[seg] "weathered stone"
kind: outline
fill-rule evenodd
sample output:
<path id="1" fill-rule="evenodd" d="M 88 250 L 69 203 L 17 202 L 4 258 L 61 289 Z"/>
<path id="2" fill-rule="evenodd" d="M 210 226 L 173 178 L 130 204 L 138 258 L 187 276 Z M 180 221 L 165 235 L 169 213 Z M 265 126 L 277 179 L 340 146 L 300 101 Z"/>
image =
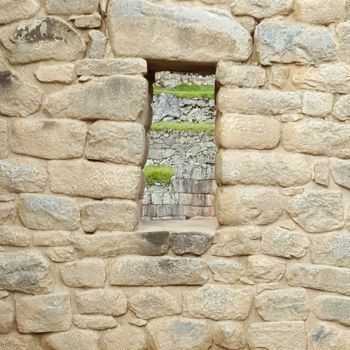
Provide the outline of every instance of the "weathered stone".
<path id="1" fill-rule="evenodd" d="M 42 296 L 29 296 L 18 298 L 16 300 L 16 320 L 18 329 L 22 333 L 33 333 L 56 332 L 69 330 L 72 322 L 72 313 L 70 301 L 70 294 L 66 293 L 62 293 L 58 294 L 54 294 Z"/>
<path id="2" fill-rule="evenodd" d="M 350 132 L 350 125 L 320 120 L 307 120 L 298 122 L 286 124 L 283 131 L 283 141 L 285 149 L 289 151 L 305 153 L 315 155 L 319 155 L 344 158 L 350 158 L 350 140 L 348 136 Z"/>
<path id="3" fill-rule="evenodd" d="M 277 64 L 271 66 L 271 71 L 269 79 L 271 85 L 275 86 L 279 88 L 287 88 L 289 80 L 290 80 L 290 74 L 291 70 L 289 66 L 285 65 L 277 65 Z"/>
<path id="4" fill-rule="evenodd" d="M 327 93 L 308 91 L 303 92 L 302 113 L 314 117 L 324 118 L 332 113 L 333 105 L 333 95 Z"/>
<path id="5" fill-rule="evenodd" d="M 0 222 L 3 224 L 13 224 L 15 220 L 17 213 L 15 202 L 11 201 L 7 202 L 0 202 Z"/>
<path id="6" fill-rule="evenodd" d="M 106 257 L 116 257 L 120 255 L 126 255 L 130 254 L 152 256 L 163 255 L 167 253 L 169 247 L 168 238 L 170 233 L 163 231 L 158 231 L 154 232 L 126 233 L 104 232 L 100 232 L 94 235 L 86 235 L 78 233 L 72 233 L 71 241 L 75 249 L 83 256 L 88 256 L 93 257 L 97 256 Z"/>
<path id="7" fill-rule="evenodd" d="M 0 114 L 12 117 L 24 117 L 34 113 L 39 110 L 42 102 L 42 92 L 36 87 L 19 78 L 10 71 L 8 70 L 0 71 Z"/>
<path id="8" fill-rule="evenodd" d="M 350 21 L 345 21 L 347 22 L 339 23 L 336 28 L 336 32 L 338 37 L 339 53 L 339 59 L 341 62 L 350 63 L 349 55 L 350 53 Z M 348 17 L 347 13 L 348 11 L 348 10 L 342 14 Z M 344 0 L 340 1 L 344 3 Z M 336 8 L 335 6 L 334 9 Z"/>
<path id="9" fill-rule="evenodd" d="M 92 30 L 90 31 L 89 32 L 90 44 L 86 57 L 90 58 L 91 59 L 100 59 L 104 58 L 105 54 L 106 48 L 107 39 L 104 33 L 98 30 Z"/>
<path id="10" fill-rule="evenodd" d="M 15 253 L 0 253 L 0 289 L 4 289 L 10 291 L 19 291 L 19 292 L 35 294 L 42 293 L 49 293 L 53 288 L 53 281 L 49 273 L 49 265 L 45 258 L 40 253 L 34 252 L 17 252 Z"/>
<path id="11" fill-rule="evenodd" d="M 232 260 L 217 259 L 209 262 L 208 265 L 214 276 L 214 280 L 223 283 L 231 284 L 239 282 L 242 277 L 244 276 L 245 272 L 245 267 L 240 263 L 236 261 Z"/>
<path id="12" fill-rule="evenodd" d="M 295 11 L 297 19 L 306 22 L 317 24 L 322 24 L 326 25 L 335 22 L 339 22 L 345 19 L 346 15 L 348 12 L 348 5 L 346 0 L 338 0 L 336 3 L 331 0 L 296 0 L 295 7 Z"/>
<path id="13" fill-rule="evenodd" d="M 8 154 L 8 136 L 7 125 L 7 121 L 3 119 L 0 119 L 0 159 L 2 159 L 7 158 Z"/>
<path id="14" fill-rule="evenodd" d="M 69 198 L 43 195 L 36 195 L 22 194 L 20 198 L 18 206 L 19 215 L 24 225 L 29 228 L 40 230 L 73 230 L 80 227 L 79 220 L 79 210 L 74 200 Z"/>
<path id="15" fill-rule="evenodd" d="M 284 187 L 300 186 L 305 184 L 311 180 L 311 173 L 310 168 L 304 156 L 289 154 L 282 155 L 265 152 L 222 150 L 218 154 L 216 160 L 216 173 L 217 181 L 224 185 L 234 185 L 238 184 L 253 185 L 276 185 Z"/>
<path id="16" fill-rule="evenodd" d="M 248 267 L 247 265 L 247 271 L 249 278 L 256 282 L 276 282 L 282 279 L 285 273 L 286 265 L 285 261 L 278 258 L 261 255 L 254 255 L 247 258 Z"/>
<path id="17" fill-rule="evenodd" d="M 126 350 L 124 349 L 133 350 L 148 350 L 147 342 L 144 331 L 140 328 L 128 325 L 119 326 L 119 327 L 115 329 L 106 331 L 102 336 L 99 343 L 100 350 Z"/>
<path id="18" fill-rule="evenodd" d="M 17 20 L 26 19 L 35 15 L 39 10 L 40 6 L 40 2 L 37 0 L 3 0 L 0 5 L 0 25 L 10 23 Z"/>
<path id="19" fill-rule="evenodd" d="M 40 65 L 34 73 L 35 77 L 41 82 L 48 83 L 64 83 L 68 84 L 74 81 L 76 75 L 75 70 L 74 64 L 66 63 L 67 64 L 53 65 Z"/>
<path id="20" fill-rule="evenodd" d="M 35 350 L 39 349 L 38 339 L 32 335 L 22 335 L 15 333 L 10 333 L 12 334 L 5 335 L 1 335 L 0 338 L 0 346 L 1 350 Z"/>
<path id="21" fill-rule="evenodd" d="M 179 285 L 201 285 L 207 282 L 208 277 L 207 267 L 203 260 L 192 258 L 151 257 L 138 257 L 122 257 L 114 261 L 111 266 L 109 272 L 109 283 L 112 285 L 144 285 L 148 286 Z"/>
<path id="22" fill-rule="evenodd" d="M 175 317 L 167 318 L 166 317 L 152 320 L 148 323 L 146 327 L 150 335 L 152 343 L 157 350 L 208 350 L 212 343 L 212 337 L 208 322 L 205 320 L 198 320 Z"/>
<path id="23" fill-rule="evenodd" d="M 232 13 L 235 15 L 248 15 L 260 19 L 277 15 L 284 15 L 288 14 L 293 11 L 294 0 L 269 0 L 265 1 L 249 0 L 234 0 L 231 6 Z"/>
<path id="24" fill-rule="evenodd" d="M 200 288 L 192 291 L 184 291 L 183 296 L 183 305 L 184 315 L 195 318 L 208 318 L 216 320 L 243 320 L 247 318 L 251 308 L 253 299 L 253 295 L 250 288 L 232 288 L 231 286 L 213 285 L 208 284 Z"/>
<path id="25" fill-rule="evenodd" d="M 98 315 L 88 316 L 78 315 L 74 315 L 73 318 L 73 322 L 78 328 L 85 329 L 103 330 L 108 329 L 114 328 L 118 325 L 115 319 L 111 316 L 102 316 Z"/>
<path id="26" fill-rule="evenodd" d="M 183 7 L 176 5 L 155 4 L 145 0 L 133 0 L 132 6 L 128 0 L 114 0 L 109 3 L 107 20 L 113 49 L 116 55 L 127 57 L 140 57 L 152 60 L 179 61 L 198 64 L 212 64 L 222 60 L 244 61 L 250 56 L 252 49 L 252 41 L 248 32 L 231 16 L 226 11 L 214 10 L 201 7 Z M 154 33 L 162 33 L 155 42 Z M 184 32 L 188 33 L 184 40 L 183 36 Z M 136 28 L 134 22 L 139 23 Z"/>
<path id="27" fill-rule="evenodd" d="M 63 20 L 55 17 L 44 17 L 36 20 L 22 22 L 9 27 L 0 32 L 0 40 L 8 51 L 8 57 L 11 63 L 16 64 L 34 62 L 44 60 L 72 61 L 77 59 L 85 50 L 85 43 L 76 30 Z"/>
<path id="28" fill-rule="evenodd" d="M 225 114 L 217 120 L 217 141 L 218 145 L 224 148 L 239 149 L 271 149 L 277 146 L 279 142 L 281 133 L 280 128 L 280 123 L 276 120 L 272 118 L 263 116 L 247 116 L 236 114 Z"/>
<path id="29" fill-rule="evenodd" d="M 119 316 L 125 314 L 127 310 L 127 300 L 124 294 L 120 290 L 114 289 L 99 289 L 95 290 L 81 291 L 75 293 L 75 298 L 77 306 L 79 312 L 83 314 L 100 314 L 114 316 Z"/>
<path id="30" fill-rule="evenodd" d="M 277 189 L 254 186 L 247 188 L 234 186 L 236 187 L 222 187 L 217 190 L 216 199 L 216 212 L 217 218 L 220 224 L 225 226 L 234 225 L 265 225 L 270 224 L 278 220 L 282 213 L 283 207 L 281 195 Z"/>
<path id="31" fill-rule="evenodd" d="M 246 339 L 244 327 L 241 323 L 232 321 L 222 321 L 215 324 L 213 335 L 214 343 L 226 349 L 242 349 L 246 344 Z"/>
<path id="32" fill-rule="evenodd" d="M 137 317 L 148 320 L 153 318 L 165 316 L 175 315 L 181 313 L 182 309 L 176 297 L 161 288 L 156 287 L 154 288 L 140 289 L 137 294 L 132 295 L 128 300 L 128 304 L 130 309 L 135 313 Z"/>
<path id="33" fill-rule="evenodd" d="M 212 236 L 208 234 L 199 232 L 172 232 L 170 236 L 170 244 L 173 251 L 176 255 L 192 254 L 197 255 L 201 255 L 205 253 L 209 248 L 211 244 L 212 240 Z"/>
<path id="34" fill-rule="evenodd" d="M 83 287 L 88 287 L 93 288 L 104 287 L 106 277 L 105 264 L 104 260 L 95 258 L 88 258 L 90 259 L 85 259 L 66 264 L 61 267 L 61 276 L 63 281 L 67 286 L 76 288 Z"/>
<path id="35" fill-rule="evenodd" d="M 287 208 L 289 214 L 295 222 L 296 222 L 306 231 L 312 233 L 326 232 L 342 228 L 345 224 L 344 209 L 342 201 L 342 196 L 341 192 L 337 191 L 323 190 L 325 191 L 309 191 L 305 192 L 301 195 L 294 197 L 290 202 Z"/>
<path id="36" fill-rule="evenodd" d="M 253 33 L 255 29 L 257 23 L 255 19 L 253 17 L 249 16 L 237 16 L 236 19 L 249 33 Z"/>
<path id="37" fill-rule="evenodd" d="M 307 344 L 306 337 L 307 335 L 305 329 L 304 322 L 298 321 L 293 322 L 279 322 L 257 323 L 252 323 L 249 328 L 247 336 L 249 346 L 253 349 L 280 350 L 280 349 L 287 350 L 305 350 Z"/>
<path id="38" fill-rule="evenodd" d="M 337 100 L 334 105 L 333 114 L 337 119 L 341 121 L 345 121 L 350 120 L 350 95 L 341 95 Z"/>
<path id="39" fill-rule="evenodd" d="M 273 19 L 263 21 L 256 27 L 255 36 L 255 41 L 260 63 L 264 65 L 270 65 L 274 63 L 293 63 L 316 64 L 322 63 L 328 61 L 333 61 L 337 59 L 337 47 L 335 39 L 329 30 L 324 27 L 311 26 L 299 23 L 294 24 Z"/>
<path id="40" fill-rule="evenodd" d="M 99 28 L 101 25 L 101 15 L 97 12 L 95 12 L 89 15 L 77 15 L 79 16 L 74 15 L 69 17 L 69 20 L 73 20 L 74 21 L 74 25 L 79 28 L 85 28 L 83 29 L 90 28 Z"/>
<path id="41" fill-rule="evenodd" d="M 51 94 L 47 98 L 44 106 L 47 113 L 52 117 L 84 119 L 103 119 L 121 121 L 132 121 L 137 119 L 141 114 L 145 106 L 147 86 L 147 82 L 144 78 L 128 76 L 114 76 L 112 77 L 91 81 L 84 84 L 78 84 L 67 87 Z"/>
<path id="42" fill-rule="evenodd" d="M 232 256 L 251 255 L 257 253 L 260 247 L 260 242 L 261 232 L 260 228 L 251 226 L 245 227 L 229 227 L 220 229 L 214 239 L 214 245 L 212 250 L 212 254 L 218 256 L 223 256 L 228 257 Z"/>
<path id="43" fill-rule="evenodd" d="M 262 67 L 250 65 L 238 65 L 232 62 L 219 62 L 217 66 L 216 74 L 216 78 L 219 83 L 223 85 L 227 85 L 248 88 L 257 88 L 264 85 L 266 81 L 266 72 Z"/>
<path id="44" fill-rule="evenodd" d="M 345 187 L 345 188 L 350 189 L 350 161 L 337 160 L 333 160 L 332 165 L 332 172 L 334 181 L 339 185 Z"/>
<path id="45" fill-rule="evenodd" d="M 218 110 L 222 113 L 240 113 L 250 115 L 260 114 L 265 115 L 276 115 L 290 113 L 299 113 L 301 110 L 301 97 L 299 92 L 285 91 L 263 90 L 255 89 L 237 89 L 228 87 L 224 87 L 219 90 L 217 97 L 217 104 Z"/>
<path id="46" fill-rule="evenodd" d="M 328 161 L 319 161 L 315 163 L 314 168 L 314 181 L 318 184 L 323 186 L 328 187 L 330 178 L 330 174 L 329 163 Z"/>
<path id="47" fill-rule="evenodd" d="M 59 14 L 63 15 L 78 14 L 88 14 L 93 13 L 97 8 L 100 0 L 72 0 L 68 1 L 62 0 L 48 0 L 46 5 L 46 9 L 49 14 Z"/>
<path id="48" fill-rule="evenodd" d="M 255 297 L 255 306 L 259 314 L 263 319 L 265 321 L 297 321 L 306 320 L 309 314 L 309 302 L 306 290 L 299 288 L 290 288 L 292 289 L 287 289 L 267 291 L 261 293 Z"/>
<path id="49" fill-rule="evenodd" d="M 18 226 L 10 226 L 4 225 L 0 227 L 0 246 L 24 247 L 28 247 L 31 243 L 31 232 L 28 230 L 22 227 Z"/>
<path id="50" fill-rule="evenodd" d="M 350 288 L 349 283 L 350 273 L 349 269 L 319 265 L 315 265 L 304 263 L 297 263 L 288 267 L 286 275 L 289 285 L 298 286 L 320 290 L 341 293 L 341 294 L 350 295 Z"/>
<path id="51" fill-rule="evenodd" d="M 311 258 L 313 263 L 318 264 L 325 264 L 337 266 L 342 267 L 346 267 L 350 268 L 350 233 L 346 232 L 341 233 L 334 233 L 323 235 L 319 235 L 316 237 L 311 239 L 312 244 L 311 249 Z"/>
<path id="52" fill-rule="evenodd" d="M 10 332 L 14 327 L 15 309 L 12 300 L 8 299 L 4 299 L 6 300 L 0 300 L 0 334 L 6 334 Z M 0 341 L 0 346 L 1 344 L 1 339 Z"/>
<path id="53" fill-rule="evenodd" d="M 279 227 L 274 226 L 267 229 L 262 233 L 262 237 L 261 248 L 263 253 L 270 255 L 288 258 L 299 258 L 304 257 L 306 253 L 309 245 L 309 241 L 307 237 L 304 233 L 300 232 L 292 231 Z"/>
<path id="54" fill-rule="evenodd" d="M 35 246 L 45 247 L 66 246 L 71 244 L 70 237 L 70 232 L 66 231 L 34 231 L 35 232 L 32 232 L 33 239 L 32 237 L 34 247 Z"/>
<path id="55" fill-rule="evenodd" d="M 63 262 L 70 262 L 75 260 L 75 252 L 73 247 L 53 247 L 46 250 L 46 255 L 48 256 L 51 261 L 60 263 Z"/>
<path id="56" fill-rule="evenodd" d="M 91 162 L 84 160 L 79 160 L 75 161 L 53 161 L 49 163 L 49 173 L 50 185 L 52 192 L 65 194 L 73 196 L 78 196 L 89 197 L 98 199 L 109 198 L 132 199 L 137 199 L 140 193 L 142 184 L 142 172 L 140 167 L 129 165 L 125 165 L 107 164 L 99 162 Z"/>
<path id="57" fill-rule="evenodd" d="M 79 61 L 75 64 L 77 75 L 82 76 L 99 76 L 122 75 L 143 74 L 147 73 L 147 63 L 145 60 L 138 58 L 116 58 L 114 59 L 86 59 Z"/>
<path id="58" fill-rule="evenodd" d="M 94 350 L 100 350 L 98 343 L 99 339 L 99 334 L 96 332 L 88 330 L 83 330 L 73 329 L 67 332 L 62 332 L 45 336 L 42 343 L 51 350 L 71 350 L 75 349 Z"/>
<path id="59" fill-rule="evenodd" d="M 145 129 L 141 124 L 135 123 L 120 123 L 109 121 L 98 121 L 89 128 L 89 135 L 86 153 L 86 157 L 91 160 L 109 161 L 122 164 L 133 164 L 140 165 L 143 161 L 145 156 L 146 140 Z"/>
<path id="60" fill-rule="evenodd" d="M 12 158 L 10 159 L 0 160 L 0 193 L 23 192 L 40 192 L 44 191 L 48 175 L 43 163 L 36 160 L 24 158 Z"/>

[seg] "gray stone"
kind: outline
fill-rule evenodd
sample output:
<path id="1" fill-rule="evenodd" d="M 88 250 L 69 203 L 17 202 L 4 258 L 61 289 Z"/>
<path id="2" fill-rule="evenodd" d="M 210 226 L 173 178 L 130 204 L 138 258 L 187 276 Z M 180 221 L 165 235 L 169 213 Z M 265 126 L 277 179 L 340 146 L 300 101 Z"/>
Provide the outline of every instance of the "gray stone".
<path id="1" fill-rule="evenodd" d="M 224 321 L 220 322 L 217 322 L 214 327 L 213 337 L 214 343 L 225 349 L 242 349 L 246 344 L 246 339 L 244 327 L 242 323 L 231 321 Z"/>
<path id="2" fill-rule="evenodd" d="M 229 284 L 238 283 L 245 274 L 245 268 L 242 264 L 237 261 L 220 259 L 216 259 L 209 262 L 208 265 L 214 276 L 214 280 L 223 283 Z"/>
<path id="3" fill-rule="evenodd" d="M 172 232 L 170 235 L 170 244 L 173 251 L 176 255 L 192 254 L 197 255 L 201 255 L 205 253 L 209 248 L 211 244 L 212 238 L 209 234 L 198 232 Z"/>
<path id="4" fill-rule="evenodd" d="M 28 230 L 20 226 L 12 226 L 4 225 L 0 227 L 0 246 L 24 247 L 28 247 L 31 243 L 31 232 Z"/>
<path id="5" fill-rule="evenodd" d="M 334 181 L 339 185 L 345 187 L 345 188 L 350 189 L 350 161 L 340 160 L 333 160 L 332 163 L 332 173 Z"/>
<path id="6" fill-rule="evenodd" d="M 270 17 L 277 15 L 286 15 L 293 11 L 294 0 L 267 0 L 263 1 L 251 0 L 234 0 L 231 6 L 232 13 L 239 16 L 246 15 L 254 17 L 260 19 Z"/>
<path id="7" fill-rule="evenodd" d="M 40 2 L 37 0 L 3 0 L 0 5 L 0 25 L 10 23 L 17 20 L 26 19 L 35 15 L 39 10 L 40 6 Z"/>
<path id="8" fill-rule="evenodd" d="M 46 9 L 49 14 L 58 14 L 62 15 L 79 14 L 88 14 L 93 13 L 97 8 L 100 0 L 69 0 L 68 2 L 64 0 L 47 0 Z"/>
<path id="9" fill-rule="evenodd" d="M 106 331 L 101 337 L 99 344 L 101 350 L 122 350 L 126 349 L 131 350 L 146 350 L 148 349 L 146 337 L 143 329 L 134 326 L 126 325 L 122 325 L 115 329 Z"/>
<path id="10" fill-rule="evenodd" d="M 104 58 L 106 49 L 107 39 L 104 33 L 100 31 L 96 30 L 91 30 L 90 32 L 89 30 L 90 45 L 87 52 L 87 57 L 91 59 L 100 59 Z"/>
<path id="11" fill-rule="evenodd" d="M 280 280 L 284 277 L 286 266 L 285 260 L 278 258 L 261 255 L 252 255 L 247 258 L 247 272 L 249 279 L 255 282 L 263 283 L 276 282 Z"/>
<path id="12" fill-rule="evenodd" d="M 5 334 L 10 333 L 13 328 L 14 328 L 15 310 L 12 300 L 9 297 L 8 299 L 0 300 L 0 334 Z M 0 341 L 0 346 L 1 344 L 1 339 Z"/>

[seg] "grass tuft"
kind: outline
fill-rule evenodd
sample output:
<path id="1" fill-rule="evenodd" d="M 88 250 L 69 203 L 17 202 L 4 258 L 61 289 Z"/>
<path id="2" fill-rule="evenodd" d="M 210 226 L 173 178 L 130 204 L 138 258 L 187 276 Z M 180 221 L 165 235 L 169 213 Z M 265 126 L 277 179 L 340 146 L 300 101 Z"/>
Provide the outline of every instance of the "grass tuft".
<path id="1" fill-rule="evenodd" d="M 180 98 L 195 99 L 195 98 L 199 99 L 204 98 L 214 99 L 215 95 L 215 91 L 214 86 L 210 85 L 186 85 L 182 84 L 184 85 L 179 85 L 174 88 L 168 89 L 163 87 L 159 87 L 155 86 L 153 90 L 154 95 L 159 95 L 162 93 L 170 94 Z"/>
<path id="2" fill-rule="evenodd" d="M 162 122 L 155 122 L 154 124 L 153 122 L 151 129 L 155 131 L 190 131 L 199 133 L 203 132 L 210 133 L 214 133 L 215 129 L 215 124 L 201 123 L 182 123 Z"/>
<path id="3" fill-rule="evenodd" d="M 174 174 L 174 170 L 172 167 L 168 166 L 146 166 L 144 169 L 144 173 L 147 185 L 153 185 L 157 183 L 168 185 L 171 183 L 171 179 Z"/>

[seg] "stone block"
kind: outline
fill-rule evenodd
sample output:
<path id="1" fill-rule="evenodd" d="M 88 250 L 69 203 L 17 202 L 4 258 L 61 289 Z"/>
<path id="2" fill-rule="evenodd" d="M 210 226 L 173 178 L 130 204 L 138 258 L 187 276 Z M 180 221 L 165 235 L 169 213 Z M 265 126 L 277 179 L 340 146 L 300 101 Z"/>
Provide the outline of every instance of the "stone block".
<path id="1" fill-rule="evenodd" d="M 0 222 L 2 222 L 4 224 L 13 224 L 15 220 L 17 213 L 15 202 L 11 201 L 7 202 L 0 202 Z"/>
<path id="2" fill-rule="evenodd" d="M 103 59 L 105 55 L 107 40 L 107 38 L 104 33 L 98 30 L 89 30 L 90 45 L 86 56 L 91 59 Z"/>
<path id="3" fill-rule="evenodd" d="M 7 24 L 18 20 L 25 19 L 29 18 L 36 14 L 39 10 L 40 6 L 40 2 L 37 0 L 6 0 L 1 2 L 0 7 L 0 24 Z"/>
<path id="4" fill-rule="evenodd" d="M 231 284 L 238 283 L 245 274 L 245 268 L 240 262 L 233 260 L 216 259 L 209 261 L 208 265 L 213 275 L 214 280 L 223 283 L 227 284 Z"/>
<path id="5" fill-rule="evenodd" d="M 268 0 L 263 2 L 247 0 L 234 0 L 231 6 L 232 13 L 239 16 L 246 15 L 254 17 L 260 19 L 270 17 L 277 15 L 287 15 L 293 11 L 294 0 Z"/>
<path id="6" fill-rule="evenodd" d="M 335 183 L 347 189 L 350 189 L 350 161 L 344 160 L 333 160 L 332 163 L 332 172 L 333 178 Z"/>
<path id="7" fill-rule="evenodd" d="M 38 339 L 32 335 L 21 335 L 17 333 L 10 333 L 12 334 L 2 335 L 0 337 L 0 348 L 3 350 L 35 350 L 39 349 Z"/>
<path id="8" fill-rule="evenodd" d="M 31 243 L 32 238 L 31 231 L 28 230 L 20 226 L 14 226 L 4 225 L 0 227 L 0 246 L 23 247 L 28 247 Z"/>
<path id="9" fill-rule="evenodd" d="M 0 119 L 0 159 L 2 159 L 7 158 L 8 154 L 8 136 L 7 125 L 7 121 L 3 119 Z"/>
<path id="10" fill-rule="evenodd" d="M 48 256 L 51 261 L 60 263 L 65 262 L 70 262 L 75 260 L 75 252 L 73 247 L 51 247 L 53 248 L 48 248 L 46 251 L 46 255 Z"/>
<path id="11" fill-rule="evenodd" d="M 333 101 L 334 99 L 332 94 L 324 93 L 323 92 L 305 91 L 302 98 L 302 113 L 313 117 L 324 118 L 332 113 L 333 105 Z"/>
<path id="12" fill-rule="evenodd" d="M 329 162 L 327 160 L 325 161 L 320 160 L 315 163 L 314 168 L 314 182 L 322 186 L 327 187 L 329 186 L 330 176 Z"/>
<path id="13" fill-rule="evenodd" d="M 0 300 L 0 337 L 2 337 L 4 333 L 5 334 L 10 333 L 13 328 L 15 328 L 14 320 L 15 318 L 15 309 L 12 301 L 10 298 L 6 298 L 8 299 Z M 0 341 L 0 346 L 1 344 L 1 339 Z"/>
<path id="14" fill-rule="evenodd" d="M 246 345 L 246 337 L 244 328 L 242 324 L 238 322 L 232 321 L 222 321 L 216 323 L 214 327 L 213 336 L 214 343 L 219 346 L 226 349 L 243 349 Z"/>
<path id="15" fill-rule="evenodd" d="M 350 95 L 340 95 L 334 105 L 333 114 L 338 120 L 342 121 L 346 121 L 350 119 Z"/>
<path id="16" fill-rule="evenodd" d="M 73 15 L 69 17 L 69 20 L 75 21 L 74 22 L 75 27 L 80 28 L 86 29 L 91 28 L 99 28 L 101 25 L 101 15 L 97 12 L 95 12 L 89 15 Z"/>
<path id="17" fill-rule="evenodd" d="M 119 325 L 118 324 L 115 319 L 111 316 L 105 316 L 95 315 L 91 316 L 79 315 L 74 315 L 73 318 L 73 322 L 78 328 L 85 329 L 99 330 L 99 331 L 108 329 L 115 328 Z"/>
<path id="18" fill-rule="evenodd" d="M 350 53 L 350 21 L 346 21 L 346 22 L 339 23 L 336 28 L 337 38 L 338 36 L 339 54 L 339 59 L 341 62 L 350 63 L 349 55 Z M 348 19 L 347 11 L 345 11 L 342 15 L 347 17 Z M 343 0 L 339 2 L 344 4 L 344 0 Z M 340 13 L 337 15 L 341 15 Z"/>
<path id="19" fill-rule="evenodd" d="M 203 254 L 210 248 L 212 240 L 212 236 L 211 235 L 199 232 L 172 232 L 170 235 L 170 245 L 173 251 L 177 255 L 182 255 L 186 254 L 201 255 Z"/>
<path id="20" fill-rule="evenodd" d="M 32 234 L 32 242 L 34 246 L 45 247 L 66 246 L 70 245 L 71 244 L 70 235 L 71 233 L 67 231 L 33 231 Z"/>
<path id="21" fill-rule="evenodd" d="M 38 81 L 45 83 L 63 83 L 67 84 L 72 83 L 76 76 L 74 64 L 70 63 L 65 64 L 45 65 L 44 64 L 40 65 L 36 71 L 33 72 Z"/>
<path id="22" fill-rule="evenodd" d="M 49 14 L 63 15 L 78 14 L 88 14 L 92 13 L 97 10 L 98 5 L 100 0 L 71 0 L 68 2 L 64 0 L 48 0 L 46 5 L 46 9 Z"/>
<path id="23" fill-rule="evenodd" d="M 99 344 L 100 346 L 99 350 L 126 350 L 124 349 L 133 350 L 147 350 L 148 346 L 144 330 L 141 328 L 129 325 L 122 325 L 115 329 L 106 331 L 101 337 Z"/>
<path id="24" fill-rule="evenodd" d="M 276 282 L 282 279 L 285 273 L 286 265 L 285 260 L 273 257 L 266 256 L 262 255 L 252 255 L 247 258 L 247 273 L 249 278 L 255 282 L 264 283 Z"/>

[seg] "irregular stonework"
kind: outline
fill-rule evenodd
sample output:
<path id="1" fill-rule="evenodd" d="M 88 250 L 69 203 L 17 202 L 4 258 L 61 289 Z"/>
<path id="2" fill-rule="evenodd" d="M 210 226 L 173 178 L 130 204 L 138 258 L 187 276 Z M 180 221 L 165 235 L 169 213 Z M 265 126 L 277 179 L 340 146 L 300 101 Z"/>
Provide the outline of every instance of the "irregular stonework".
<path id="1" fill-rule="evenodd" d="M 310 116 L 320 118 L 324 118 L 332 113 L 333 105 L 333 101 L 334 99 L 332 94 L 325 93 L 319 92 L 307 91 L 303 93 L 302 112 L 303 113 Z"/>
<path id="2" fill-rule="evenodd" d="M 185 315 L 194 318 L 208 318 L 216 320 L 242 320 L 246 319 L 252 306 L 253 296 L 251 290 L 248 288 L 233 288 L 230 286 L 212 285 L 208 284 L 198 289 L 191 291 L 185 291 L 183 294 L 183 309 Z"/>
<path id="3" fill-rule="evenodd" d="M 237 261 L 220 259 L 216 259 L 209 262 L 209 267 L 213 274 L 214 280 L 219 282 L 224 283 L 230 284 L 239 282 L 245 273 L 245 267 Z"/>
<path id="4" fill-rule="evenodd" d="M 40 253 L 34 252 L 28 252 L 6 253 L 0 252 L 0 289 L 4 289 L 10 291 L 18 291 L 18 292 L 34 294 L 47 293 L 51 292 L 53 288 L 53 281 L 50 274 L 49 264 L 45 258 Z"/>
<path id="5" fill-rule="evenodd" d="M 350 95 L 343 95 L 338 98 L 334 105 L 333 113 L 336 118 L 341 121 L 346 121 L 350 119 Z"/>
<path id="6" fill-rule="evenodd" d="M 306 291 L 301 288 L 291 288 L 291 289 L 264 291 L 255 297 L 255 306 L 258 312 L 264 321 L 299 321 L 306 320 L 309 314 L 309 302 Z"/>
<path id="7" fill-rule="evenodd" d="M 34 73 L 35 77 L 41 82 L 48 83 L 63 83 L 68 84 L 72 82 L 75 78 L 76 74 L 75 73 L 75 68 L 73 63 L 65 63 L 67 64 L 47 65 L 40 65 L 38 69 Z"/>
<path id="8" fill-rule="evenodd" d="M 0 159 L 2 159 L 7 158 L 8 152 L 8 137 L 7 124 L 6 120 L 0 119 Z"/>
<path id="9" fill-rule="evenodd" d="M 282 279 L 284 275 L 285 271 L 285 261 L 281 259 L 262 255 L 252 255 L 247 258 L 247 265 L 248 263 L 247 271 L 249 278 L 256 282 L 276 282 Z"/>
<path id="10" fill-rule="evenodd" d="M 59 294 L 55 293 L 50 295 L 40 296 L 29 296 L 18 298 L 16 301 L 16 315 L 17 327 L 21 333 L 34 333 L 57 332 L 69 330 L 72 320 L 70 299 L 70 295 L 67 293 L 63 293 Z"/>
<path id="11" fill-rule="evenodd" d="M 15 333 L 11 333 L 13 334 L 1 335 L 0 338 L 0 348 L 3 350 L 12 350 L 16 349 L 21 350 L 34 350 L 38 349 L 39 345 L 38 343 L 38 339 L 36 338 L 32 335 L 22 335 Z"/>
<path id="12" fill-rule="evenodd" d="M 0 331 L 1 337 L 5 334 L 10 333 L 13 328 L 14 328 L 15 310 L 13 303 L 11 299 L 6 299 L 4 300 L 0 300 Z M 0 346 L 1 344 L 1 339 L 0 341 Z"/>
<path id="13" fill-rule="evenodd" d="M 206 283 L 208 279 L 208 274 L 206 265 L 203 260 L 192 258 L 150 257 L 121 257 L 113 262 L 109 270 L 109 283 L 112 285 L 128 285 L 132 286 L 143 285 L 147 286 L 182 285 L 202 285 Z"/>
<path id="14" fill-rule="evenodd" d="M 208 234 L 197 232 L 173 232 L 170 236 L 170 244 L 173 251 L 176 255 L 192 254 L 195 255 L 202 255 L 208 250 L 211 245 L 212 237 Z"/>
<path id="15" fill-rule="evenodd" d="M 10 226 L 4 225 L 0 227 L 0 246 L 24 247 L 28 247 L 31 243 L 31 232 L 28 230 L 22 227 L 18 226 Z"/>
<path id="16" fill-rule="evenodd" d="M 79 35 L 77 31 L 71 27 L 68 23 L 61 19 L 54 17 L 45 17 L 31 21 L 22 22 L 5 29 L 0 32 L 0 40 L 8 51 L 8 57 L 11 63 L 16 64 L 34 62 L 44 60 L 72 61 L 80 57 L 85 50 L 85 43 Z"/>
<path id="17" fill-rule="evenodd" d="M 239 349 L 243 348 L 246 344 L 246 340 L 245 331 L 242 324 L 238 322 L 230 321 L 222 321 L 216 323 L 214 328 L 213 337 L 214 343 L 226 349 Z"/>
<path id="18" fill-rule="evenodd" d="M 78 328 L 85 329 L 103 330 L 108 329 L 115 328 L 119 325 L 118 324 L 115 319 L 111 316 L 98 316 L 100 315 L 89 316 L 75 315 L 73 318 L 73 322 Z"/>
<path id="19" fill-rule="evenodd" d="M 305 231 L 313 233 L 325 232 L 343 228 L 345 222 L 344 217 L 344 209 L 342 201 L 342 192 L 325 190 L 323 191 L 309 191 L 292 199 L 287 209 L 292 219 L 300 225 Z"/>
<path id="20" fill-rule="evenodd" d="M 157 350 L 208 350 L 212 343 L 212 337 L 208 322 L 205 320 L 197 320 L 175 317 L 166 318 L 151 320 L 148 324 L 146 328 L 150 335 L 152 344 Z"/>
<path id="21" fill-rule="evenodd" d="M 332 163 L 332 173 L 334 181 L 339 185 L 345 187 L 345 188 L 350 189 L 350 161 L 336 160 L 335 159 Z"/>
<path id="22" fill-rule="evenodd" d="M 3 0 L 0 5 L 0 25 L 10 23 L 17 20 L 24 19 L 31 17 L 36 14 L 39 10 L 40 4 L 38 0 Z"/>

